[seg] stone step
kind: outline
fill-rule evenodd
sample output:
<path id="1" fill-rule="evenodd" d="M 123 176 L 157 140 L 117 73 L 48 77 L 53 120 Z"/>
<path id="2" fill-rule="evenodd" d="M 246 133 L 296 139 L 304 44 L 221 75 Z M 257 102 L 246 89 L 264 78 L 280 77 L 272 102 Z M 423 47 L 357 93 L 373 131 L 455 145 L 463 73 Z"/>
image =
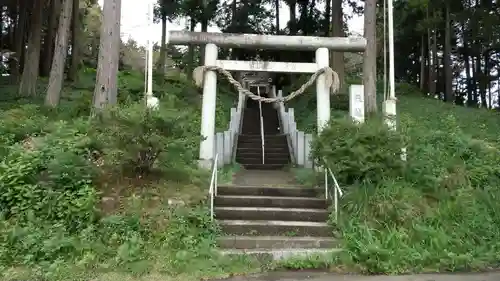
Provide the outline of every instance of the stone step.
<path id="1" fill-rule="evenodd" d="M 329 237 L 300 237 L 278 236 L 222 236 L 217 239 L 218 246 L 223 249 L 274 249 L 272 250 L 281 249 L 320 248 L 331 249 L 337 247 L 339 243 L 336 239 Z"/>
<path id="2" fill-rule="evenodd" d="M 247 127 L 243 126 L 242 128 L 242 132 L 249 134 L 256 134 L 260 135 L 261 134 L 260 127 L 254 127 L 256 128 L 251 127 Z M 279 133 L 279 131 L 278 126 L 276 126 L 271 128 L 272 127 L 266 128 L 264 130 L 264 135 L 273 135 Z"/>
<path id="3" fill-rule="evenodd" d="M 265 196 L 298 197 L 309 197 L 316 198 L 320 196 L 324 196 L 324 189 L 320 188 L 301 187 L 297 186 L 277 187 L 246 186 L 223 185 L 218 185 L 218 195 L 250 196 Z"/>
<path id="4" fill-rule="evenodd" d="M 262 151 L 261 146 L 257 147 L 237 147 L 237 153 L 261 153 Z M 265 148 L 265 153 L 289 153 L 288 148 L 289 147 L 269 147 Z"/>
<path id="5" fill-rule="evenodd" d="M 287 145 L 287 141 L 286 138 L 269 138 L 264 136 L 264 144 L 274 144 Z M 260 144 L 262 143 L 262 139 L 260 136 L 257 138 L 250 138 L 239 136 L 238 139 L 238 144 L 254 143 L 258 143 Z"/>
<path id="6" fill-rule="evenodd" d="M 272 260 L 276 261 L 289 259 L 292 258 L 304 258 L 322 256 L 329 259 L 333 255 L 341 252 L 343 250 L 336 248 L 332 249 L 302 248 L 298 248 L 294 249 L 235 249 L 223 250 L 219 252 L 223 255 L 232 256 L 251 256 L 259 260 L 266 261 Z M 290 280 L 295 280 L 298 278 L 293 278 Z"/>
<path id="7" fill-rule="evenodd" d="M 262 157 L 255 157 L 251 158 L 247 157 L 240 157 L 236 156 L 236 162 L 243 165 L 250 164 L 262 164 Z M 264 157 L 264 163 L 267 164 L 280 164 L 284 166 L 290 163 L 290 159 L 282 159 L 284 158 L 278 159 L 274 158 Z"/>
<path id="8" fill-rule="evenodd" d="M 242 128 L 242 132 L 246 134 L 253 135 L 259 135 L 260 137 L 261 132 L 260 125 L 253 125 L 243 124 Z M 273 125 L 265 126 L 264 129 L 264 136 L 269 135 L 275 135 L 279 133 L 279 124 L 271 124 Z"/>
<path id="9" fill-rule="evenodd" d="M 264 220 L 289 221 L 323 222 L 327 221 L 330 213 L 325 209 L 288 208 L 258 207 L 216 207 L 214 210 L 216 218 L 222 220 Z"/>
<path id="10" fill-rule="evenodd" d="M 252 152 L 248 153 L 244 152 L 240 152 L 236 157 L 237 161 L 239 159 L 256 159 L 254 158 L 262 159 L 262 150 L 258 152 Z M 280 159 L 289 160 L 289 154 L 285 153 L 277 153 L 273 152 L 269 153 L 266 152 L 266 149 L 264 149 L 264 159 Z"/>
<path id="11" fill-rule="evenodd" d="M 253 170 L 279 170 L 283 169 L 288 165 L 284 164 L 245 164 L 242 166 L 246 169 Z"/>
<path id="12" fill-rule="evenodd" d="M 268 236 L 302 236 L 323 237 L 334 236 L 331 228 L 326 222 L 313 222 L 291 221 L 276 221 L 270 220 L 266 221 L 244 220 L 219 220 L 219 225 L 221 226 L 222 232 L 228 235 Z"/>
<path id="13" fill-rule="evenodd" d="M 281 151 L 276 151 L 274 150 L 268 151 L 268 149 L 264 149 L 265 155 L 265 157 L 270 159 L 272 158 L 277 159 L 281 159 L 286 158 L 284 159 L 289 159 L 289 153 Z M 238 152 L 237 157 L 250 158 L 261 157 L 262 155 L 262 150 L 256 150 L 258 149 L 251 150 L 243 149 Z"/>
<path id="14" fill-rule="evenodd" d="M 254 139 L 258 139 L 259 141 L 261 137 L 260 134 L 239 134 L 238 138 Z M 265 135 L 265 138 L 268 139 L 277 139 L 284 138 L 286 139 L 287 134 L 275 134 L 271 135 Z"/>
<path id="15" fill-rule="evenodd" d="M 251 196 L 217 195 L 214 199 L 215 206 L 220 207 L 263 207 L 286 208 L 296 208 L 319 209 L 328 209 L 328 203 L 326 199 L 307 197 L 286 197 L 264 196 Z"/>
<path id="16" fill-rule="evenodd" d="M 259 150 L 262 146 L 262 142 L 261 141 L 247 142 L 242 142 L 238 141 L 237 148 L 259 148 Z M 266 142 L 264 142 L 264 143 L 264 149 L 269 149 L 271 150 L 275 148 L 279 148 L 288 149 L 288 147 L 287 143 Z"/>
<path id="17" fill-rule="evenodd" d="M 250 129 L 242 128 L 242 131 L 246 133 L 255 134 L 259 134 L 261 133 L 260 128 L 254 128 Z M 278 127 L 274 127 L 276 128 L 272 128 L 266 129 L 264 131 L 264 135 L 269 135 L 278 133 L 279 131 Z"/>

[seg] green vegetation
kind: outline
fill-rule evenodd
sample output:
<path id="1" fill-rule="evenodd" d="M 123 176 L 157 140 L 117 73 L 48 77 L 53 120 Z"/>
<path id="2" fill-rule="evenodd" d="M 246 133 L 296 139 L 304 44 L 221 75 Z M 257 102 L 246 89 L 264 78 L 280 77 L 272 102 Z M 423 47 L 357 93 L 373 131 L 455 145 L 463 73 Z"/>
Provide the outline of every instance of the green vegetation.
<path id="1" fill-rule="evenodd" d="M 146 26 L 132 26 L 124 13 L 121 24 L 121 0 L 105 1 L 102 10 L 97 0 L 40 0 L 36 1 L 2 1 L 0 19 L 0 158 L 0 278 L 8 280 L 135 280 L 190 280 L 280 268 L 323 268 L 371 273 L 480 270 L 497 266 L 500 255 L 499 185 L 500 181 L 500 146 L 498 114 L 500 12 L 498 1 L 396 1 L 394 26 L 398 88 L 399 132 L 389 132 L 382 123 L 375 102 L 383 87 L 370 78 L 384 73 L 381 48 L 383 41 L 380 0 L 365 0 L 363 7 L 354 0 L 331 0 L 319 9 L 314 1 L 251 1 L 171 1 L 157 0 L 154 17 L 161 25 L 163 39 L 152 50 L 155 77 L 154 94 L 161 102 L 159 111 L 148 111 L 143 103 L 146 48 L 133 39 L 132 30 Z M 314 142 L 314 156 L 318 162 L 326 159 L 347 194 L 341 200 L 340 220 L 330 220 L 342 237 L 343 253 L 264 264 L 248 257 L 233 258 L 220 256 L 214 245 L 220 229 L 212 222 L 205 205 L 210 174 L 197 168 L 201 107 L 201 92 L 189 81 L 193 70 L 203 59 L 203 49 L 193 44 L 184 49 L 165 44 L 167 22 L 185 22 L 192 31 L 200 23 L 202 31 L 217 26 L 222 32 L 285 35 L 344 36 L 350 34 L 344 21 L 353 13 L 365 15 L 365 36 L 369 43 L 366 54 L 332 52 L 330 64 L 345 85 L 332 99 L 332 119 L 329 126 Z M 291 61 L 312 62 L 315 53 L 302 51 L 220 49 L 219 57 L 240 60 Z M 299 130 L 316 133 L 316 99 L 313 87 L 286 105 L 294 108 Z M 358 126 L 346 119 L 348 84 L 360 84 L 363 77 L 370 120 Z M 219 80 L 217 91 L 216 131 L 226 130 L 230 112 L 238 94 Z M 285 95 L 304 83 L 306 77 L 279 74 L 272 78 L 285 86 Z M 297 181 L 306 185 L 321 184 L 322 175 L 295 168 Z M 230 182 L 237 166 L 220 170 L 220 183 Z M 280 23 L 280 8 L 293 9 L 286 24 Z M 407 147 L 408 161 L 401 161 L 401 147 Z M 141 11 L 134 11 L 133 17 L 143 16 Z"/>
<path id="2" fill-rule="evenodd" d="M 81 74 L 80 82 L 66 87 L 58 109 L 48 109 L 30 100 L 22 100 L 13 95 L 3 95 L 1 123 L 0 203 L 3 209 L 0 234 L 0 267 L 4 280 L 38 277 L 51 280 L 151 276 L 189 280 L 197 278 L 280 268 L 306 269 L 311 268 L 326 268 L 337 271 L 359 271 L 367 273 L 405 273 L 410 272 L 480 270 L 497 265 L 500 232 L 498 188 L 500 182 L 498 125 L 496 112 L 452 106 L 429 98 L 422 98 L 418 91 L 406 85 L 399 85 L 400 132 L 389 132 L 377 116 L 359 127 L 345 118 L 346 108 L 339 102 L 334 110 L 335 116 L 326 130 L 314 143 L 314 156 L 319 159 L 326 158 L 346 193 L 341 200 L 340 220 L 331 222 L 342 235 L 343 252 L 329 257 L 319 256 L 264 264 L 248 257 L 232 258 L 220 256 L 215 250 L 215 240 L 219 230 L 210 220 L 205 205 L 209 174 L 196 168 L 200 114 L 199 91 L 181 75 L 171 75 L 157 95 L 161 97 L 161 111 L 147 111 L 141 101 L 142 80 L 137 72 L 121 72 L 120 97 L 126 97 L 120 107 L 110 108 L 97 120 L 88 118 L 94 71 L 90 69 Z M 305 95 L 294 101 L 299 124 L 311 128 L 315 119 L 315 104 L 310 96 Z M 229 108 L 236 98 L 222 89 L 217 114 L 217 127 L 222 130 L 227 124 Z M 322 176 L 296 168 L 297 179 L 304 184 L 321 184 Z M 232 174 L 240 168 L 236 166 L 220 170 L 220 182 L 230 182 Z M 408 147 L 408 162 L 401 161 L 400 155 L 402 146 Z"/>
<path id="3" fill-rule="evenodd" d="M 466 271 L 483 270 L 497 266 L 499 254 L 500 223 L 499 216 L 500 206 L 498 202 L 500 178 L 500 144 L 498 136 L 498 112 L 450 105 L 431 98 L 423 98 L 421 92 L 403 83 L 398 89 L 400 96 L 398 104 L 399 118 L 399 132 L 389 132 L 378 117 L 372 118 L 362 125 L 356 125 L 344 117 L 333 119 L 328 127 L 314 143 L 314 156 L 319 162 L 324 156 L 347 195 L 341 199 L 340 221 L 331 223 L 341 232 L 344 252 L 331 258 L 298 259 L 285 262 L 283 266 L 289 268 L 314 268 L 321 267 L 340 268 L 368 273 L 401 273 L 437 271 Z M 314 105 L 303 106 L 297 101 L 298 116 L 306 116 L 297 122 L 304 126 L 304 120 L 314 120 Z M 297 177 L 308 183 L 321 181 L 323 177 L 297 170 Z M 407 147 L 408 161 L 401 161 L 401 147 Z"/>
<path id="4" fill-rule="evenodd" d="M 189 278 L 219 276 L 226 273 L 251 271 L 256 265 L 253 261 L 242 258 L 236 260 L 222 257 L 213 250 L 218 230 L 204 205 L 208 191 L 209 172 L 197 170 L 196 161 L 198 155 L 200 111 L 198 99 L 200 92 L 180 75 L 169 78 L 163 88 L 169 90 L 156 93 L 162 97 L 159 111 L 148 111 L 141 100 L 143 83 L 140 73 L 120 72 L 120 97 L 126 97 L 121 106 L 108 109 L 97 119 L 88 119 L 93 87 L 92 70 L 86 70 L 77 85 L 67 85 L 58 110 L 44 108 L 32 100 L 24 102 L 8 92 L 4 93 L 0 121 L 0 156 L 0 204 L 2 212 L 0 222 L 0 271 L 5 279 L 41 278 L 46 279 L 78 279 L 87 280 L 107 274 L 159 274 Z M 218 128 L 227 127 L 229 108 L 235 98 L 222 90 L 217 115 Z M 229 181 L 235 168 L 221 171 L 221 181 Z"/>

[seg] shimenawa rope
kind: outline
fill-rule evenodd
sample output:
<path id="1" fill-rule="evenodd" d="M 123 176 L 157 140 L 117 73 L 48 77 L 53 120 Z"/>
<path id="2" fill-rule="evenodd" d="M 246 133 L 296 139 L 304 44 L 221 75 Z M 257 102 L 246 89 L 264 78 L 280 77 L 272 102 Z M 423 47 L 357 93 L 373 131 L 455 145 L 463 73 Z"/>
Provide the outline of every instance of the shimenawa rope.
<path id="1" fill-rule="evenodd" d="M 310 79 L 297 90 L 284 97 L 269 98 L 258 96 L 242 86 L 238 81 L 234 79 L 229 71 L 217 66 L 198 66 L 193 72 L 193 79 L 198 87 L 202 87 L 203 83 L 204 73 L 207 71 L 215 71 L 221 74 L 240 92 L 246 95 L 253 100 L 269 103 L 280 102 L 287 102 L 304 93 L 307 88 L 314 84 L 319 75 L 325 74 L 326 78 L 326 84 L 333 95 L 339 90 L 340 82 L 338 74 L 329 67 L 325 67 L 320 69 L 311 75 Z"/>

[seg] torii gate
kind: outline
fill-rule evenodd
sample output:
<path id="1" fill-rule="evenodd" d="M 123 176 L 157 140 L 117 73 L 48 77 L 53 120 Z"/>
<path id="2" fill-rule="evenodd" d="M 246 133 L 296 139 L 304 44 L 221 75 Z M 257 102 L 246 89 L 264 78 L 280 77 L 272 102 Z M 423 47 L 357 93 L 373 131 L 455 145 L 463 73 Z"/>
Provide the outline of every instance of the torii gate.
<path id="1" fill-rule="evenodd" d="M 366 47 L 366 39 L 361 37 L 321 37 L 299 36 L 266 35 L 192 32 L 184 31 L 170 31 L 168 44 L 177 45 L 205 45 L 205 58 L 204 65 L 218 67 L 228 71 L 276 72 L 291 73 L 315 73 L 322 69 L 329 68 L 329 51 L 346 52 L 363 52 Z M 200 144 L 200 166 L 207 168 L 211 167 L 214 156 L 216 96 L 217 78 L 215 71 L 205 71 L 204 76 L 203 87 L 201 133 L 203 139 Z M 275 62 L 218 60 L 218 47 L 261 49 L 296 50 L 315 50 L 315 63 Z M 317 111 L 317 123 L 319 133 L 330 119 L 330 91 L 326 75 L 322 73 L 317 76 L 316 83 Z M 364 104 L 355 108 L 359 121 L 364 120 Z M 364 98 L 360 95 L 358 102 L 364 102 Z"/>

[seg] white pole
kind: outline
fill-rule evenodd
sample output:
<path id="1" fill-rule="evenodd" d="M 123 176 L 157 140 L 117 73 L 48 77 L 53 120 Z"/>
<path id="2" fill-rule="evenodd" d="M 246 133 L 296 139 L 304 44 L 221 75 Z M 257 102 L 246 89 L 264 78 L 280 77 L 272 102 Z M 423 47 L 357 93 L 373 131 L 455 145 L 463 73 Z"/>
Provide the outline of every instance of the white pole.
<path id="1" fill-rule="evenodd" d="M 148 42 L 148 47 L 147 74 L 148 72 L 147 81 L 147 96 L 150 97 L 152 96 L 152 84 L 153 58 L 153 42 L 151 37 L 149 37 Z M 148 31 L 150 32 L 152 31 L 153 15 L 153 2 L 150 2 L 148 8 Z"/>
<path id="2" fill-rule="evenodd" d="M 389 41 L 389 83 L 390 89 L 389 98 L 391 99 L 395 99 L 395 74 L 394 51 L 394 35 L 393 12 L 393 0 L 388 0 L 388 29 L 389 35 L 388 33 Z"/>
<path id="3" fill-rule="evenodd" d="M 387 11 L 388 15 L 388 28 L 389 62 L 389 95 L 388 99 L 384 101 L 383 106 L 383 110 L 385 117 L 385 122 L 391 130 L 396 130 L 396 113 L 397 115 L 396 107 L 395 84 L 395 77 L 394 54 L 394 35 L 393 12 L 393 0 L 388 0 L 388 7 Z"/>
<path id="4" fill-rule="evenodd" d="M 393 0 L 388 0 L 388 26 L 389 48 L 389 98 L 385 106 L 386 115 L 393 118 L 390 118 L 389 122 L 387 122 L 391 129 L 396 130 L 396 122 L 395 118 L 397 114 L 396 107 L 395 84 L 395 73 L 394 50 L 394 34 L 393 11 Z M 403 161 L 407 161 L 407 151 L 405 146 L 401 150 L 401 158 Z"/>
<path id="5" fill-rule="evenodd" d="M 322 130 L 328 123 L 330 118 L 330 90 L 326 84 L 326 74 L 322 74 L 318 76 L 316 81 L 317 103 L 317 128 L 319 134 Z M 316 64 L 319 69 L 329 66 L 329 50 L 326 48 L 318 48 L 315 54 Z"/>
<path id="6" fill-rule="evenodd" d="M 199 165 L 201 168 L 210 169 L 214 158 L 215 132 L 216 93 L 217 87 L 217 74 L 213 71 L 207 71 L 204 75 L 202 106 L 201 133 L 203 138 L 200 144 L 200 152 L 199 156 L 200 160 Z M 205 58 L 204 65 L 210 65 L 208 66 L 216 65 L 218 50 L 216 44 L 207 44 L 205 47 Z"/>

